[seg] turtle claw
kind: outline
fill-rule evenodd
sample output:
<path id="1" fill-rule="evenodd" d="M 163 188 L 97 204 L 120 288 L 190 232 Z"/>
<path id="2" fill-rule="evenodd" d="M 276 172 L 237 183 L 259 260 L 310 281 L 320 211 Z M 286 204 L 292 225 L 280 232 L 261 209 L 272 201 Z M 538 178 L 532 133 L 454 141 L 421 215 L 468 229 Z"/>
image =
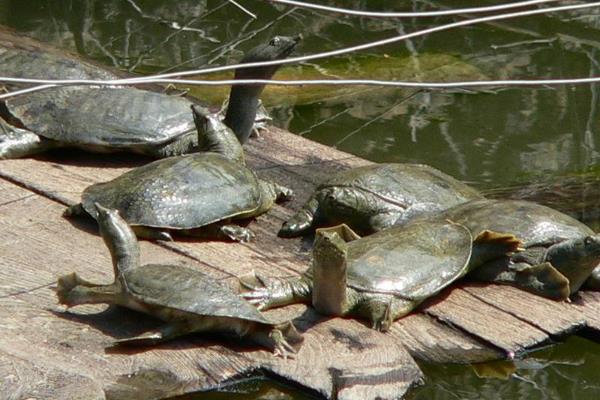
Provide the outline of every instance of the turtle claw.
<path id="1" fill-rule="evenodd" d="M 275 343 L 273 352 L 275 356 L 280 357 L 284 359 L 291 359 L 295 358 L 296 351 L 283 337 L 280 331 L 275 331 L 269 335 Z"/>
<path id="2" fill-rule="evenodd" d="M 292 323 L 289 321 L 276 325 L 269 333 L 269 340 L 273 343 L 274 349 L 274 354 L 285 359 L 290 358 L 294 358 L 299 348 L 302 344 L 304 340 L 301 334 L 296 329 Z"/>

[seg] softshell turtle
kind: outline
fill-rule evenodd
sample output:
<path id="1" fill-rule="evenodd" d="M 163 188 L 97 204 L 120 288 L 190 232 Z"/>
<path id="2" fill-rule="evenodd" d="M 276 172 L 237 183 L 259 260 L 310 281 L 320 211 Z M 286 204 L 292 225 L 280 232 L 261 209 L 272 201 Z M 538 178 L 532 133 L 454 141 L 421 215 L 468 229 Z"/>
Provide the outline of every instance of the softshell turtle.
<path id="1" fill-rule="evenodd" d="M 242 296 L 261 309 L 301 302 L 311 303 L 319 313 L 334 316 L 354 315 L 370 320 L 373 328 L 383 331 L 388 330 L 393 321 L 407 314 L 425 299 L 432 296 L 474 268 L 488 260 L 518 250 L 520 243 L 513 235 L 484 231 L 474 235 L 465 226 L 445 221 L 415 221 L 400 227 L 392 227 L 369 236 L 361 238 L 345 225 L 317 230 L 314 244 L 312 265 L 308 272 L 299 277 L 287 278 L 265 278 L 255 274 L 241 278 L 242 286 L 248 289 Z"/>
<path id="2" fill-rule="evenodd" d="M 275 202 L 289 199 L 292 194 L 291 190 L 270 182 L 261 180 L 245 165 L 242 147 L 232 131 L 215 116 L 195 105 L 192 111 L 197 124 L 199 145 L 205 152 L 165 158 L 134 169 L 108 182 L 95 184 L 84 190 L 81 203 L 67 209 L 65 216 L 87 214 L 97 217 L 94 203 L 113 209 L 118 209 L 122 216 L 140 237 L 168 240 L 172 240 L 169 230 L 197 236 L 244 241 L 248 240 L 254 235 L 248 228 L 227 224 L 229 220 L 250 218 L 268 211 Z"/>
<path id="3" fill-rule="evenodd" d="M 315 192 L 301 209 L 283 225 L 278 234 L 282 237 L 292 237 L 302 235 L 318 227 L 344 223 L 360 234 L 365 235 L 382 230 L 395 224 L 404 223 L 417 216 L 433 213 L 466 201 L 483 198 L 476 190 L 448 175 L 430 166 L 417 164 L 385 163 L 354 168 L 335 174 L 317 187 Z"/>
<path id="4" fill-rule="evenodd" d="M 600 235 L 596 234 L 586 225 L 563 213 L 548 207 L 532 202 L 516 200 L 477 200 L 450 208 L 439 215 L 439 219 L 448 219 L 474 230 L 492 230 L 512 233 L 524 242 L 524 251 L 490 261 L 470 274 L 471 279 L 512 284 L 542 296 L 559 300 L 566 299 L 578 290 L 588 279 L 591 285 L 598 283 L 598 276 L 589 277 L 600 262 Z"/>
<path id="5" fill-rule="evenodd" d="M 70 86 L 52 88 L 7 99 L 0 106 L 0 119 L 4 119 L 0 133 L 0 159 L 21 157 L 59 147 L 75 147 L 94 152 L 128 151 L 160 158 L 192 152 L 196 149 L 196 137 L 193 120 L 189 112 L 191 101 L 187 98 L 130 87 L 107 87 Z M 0 47 L 0 63 L 3 73 L 15 77 L 43 77 L 47 79 L 117 79 L 116 75 L 76 59 L 62 59 L 53 53 L 46 54 L 31 50 Z M 243 141 L 250 134 L 264 85 L 233 85 L 225 122 L 234 129 L 236 135 Z M 300 39 L 278 36 L 249 51 L 241 63 L 278 60 L 288 57 Z M 236 75 L 242 78 L 270 79 L 280 66 L 241 68 Z"/>
<path id="6" fill-rule="evenodd" d="M 74 273 L 59 278 L 56 291 L 60 303 L 70 307 L 82 304 L 99 303 L 111 303 L 152 315 L 168 323 L 159 328 L 135 337 L 119 340 L 120 344 L 147 345 L 161 342 L 194 332 L 223 331 L 247 337 L 285 357 L 290 352 L 296 352 L 292 346 L 301 343 L 302 339 L 290 321 L 279 324 L 271 323 L 253 307 L 223 284 L 193 269 L 177 265 L 151 264 L 140 266 L 139 247 L 135 234 L 116 211 L 96 205 L 99 226 L 103 238 L 112 255 L 115 279 L 111 285 L 94 284 L 83 279 Z"/>

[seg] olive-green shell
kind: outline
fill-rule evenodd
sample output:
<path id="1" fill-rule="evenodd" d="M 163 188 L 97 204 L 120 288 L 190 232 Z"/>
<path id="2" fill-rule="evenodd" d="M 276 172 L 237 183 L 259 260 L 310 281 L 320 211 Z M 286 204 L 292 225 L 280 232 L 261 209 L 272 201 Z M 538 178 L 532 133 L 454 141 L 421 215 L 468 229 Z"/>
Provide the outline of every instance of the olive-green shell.
<path id="1" fill-rule="evenodd" d="M 150 147 L 170 142 L 185 134 L 196 131 L 190 108 L 191 102 L 184 98 L 129 87 L 103 88 L 86 86 L 55 87 L 53 88 L 5 100 L 6 110 L 27 129 L 41 136 L 68 144 L 118 148 Z M 0 63 L 3 73 L 15 77 L 41 78 L 48 79 L 86 79 L 99 80 L 118 79 L 117 75 L 83 61 L 50 52 L 5 48 L 0 43 Z"/>
<path id="2" fill-rule="evenodd" d="M 132 88 L 99 88 L 63 87 L 54 88 L 24 96 L 12 98 L 6 101 L 6 106 L 11 115 L 16 118 L 29 130 L 41 136 L 68 144 L 130 149 L 150 147 L 167 143 L 196 130 L 190 110 L 191 102 L 184 98 Z"/>
<path id="3" fill-rule="evenodd" d="M 419 164 L 383 163 L 354 168 L 336 174 L 330 179 L 319 185 L 318 189 L 323 189 L 334 186 L 341 186 L 350 187 L 376 194 L 383 201 L 405 207 L 415 204 L 431 204 L 433 208 L 441 207 L 446 208 L 469 200 L 483 198 L 479 192 L 454 178 L 430 166 Z"/>
<path id="4" fill-rule="evenodd" d="M 487 230 L 512 233 L 525 243 L 532 242 L 538 242 L 557 237 L 567 239 L 572 239 L 595 234 L 590 228 L 581 222 L 557 210 L 532 202 L 517 200 L 476 200 L 459 205 L 447 210 L 440 215 L 439 219 L 448 219 L 465 226 L 475 232 Z"/>
<path id="5" fill-rule="evenodd" d="M 405 299 L 418 301 L 433 295 L 465 274 L 472 251 L 472 236 L 466 228 L 456 224 L 440 222 L 419 222 L 399 227 L 390 228 L 366 237 L 348 243 L 347 264 L 347 286 L 365 292 L 389 293 Z"/>
<path id="6" fill-rule="evenodd" d="M 205 316 L 228 317 L 264 323 L 269 323 L 254 307 L 234 293 L 226 286 L 198 271 L 178 265 L 159 265 L 152 264 L 123 271 L 122 278 L 125 283 L 125 291 L 141 302 L 155 306 L 160 306 Z"/>
<path id="7" fill-rule="evenodd" d="M 0 42 L 0 65 L 2 65 L 2 72 L 12 77 L 50 79 L 91 79 L 95 80 L 118 79 L 118 76 L 106 70 L 82 60 L 80 60 L 69 54 L 46 51 L 38 49 L 21 49 L 6 47 L 11 44 Z"/>
<path id="8" fill-rule="evenodd" d="M 95 202 L 112 209 L 118 209 L 121 216 L 131 225 L 177 229 L 191 229 L 254 211 L 261 202 L 261 192 L 258 179 L 251 170 L 216 153 L 197 153 L 189 155 L 162 159 L 130 171 L 108 182 L 92 185 L 85 190 L 82 196 L 82 205 L 89 214 L 96 217 Z"/>

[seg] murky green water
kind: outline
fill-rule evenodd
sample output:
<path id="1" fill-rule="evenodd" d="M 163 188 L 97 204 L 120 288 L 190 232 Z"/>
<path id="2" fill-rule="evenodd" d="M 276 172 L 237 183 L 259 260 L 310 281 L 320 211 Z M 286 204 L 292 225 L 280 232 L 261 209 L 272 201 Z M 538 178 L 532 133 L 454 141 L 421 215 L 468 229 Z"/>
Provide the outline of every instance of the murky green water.
<path id="1" fill-rule="evenodd" d="M 580 190 L 578 184 L 599 184 L 593 168 L 598 162 L 600 145 L 597 85 L 534 88 L 491 88 L 486 90 L 417 92 L 413 90 L 371 88 L 273 88 L 264 95 L 278 125 L 310 138 L 375 161 L 419 162 L 429 164 L 483 188 L 496 188 L 519 182 L 551 182 L 559 190 L 566 174 L 577 189 L 560 201 L 576 215 L 598 226 L 597 191 Z M 297 53 L 308 54 L 363 43 L 454 21 L 450 18 L 391 20 L 362 19 L 269 5 L 260 1 L 246 1 L 242 3 L 259 16 L 255 22 L 226 1 L 190 0 L 169 1 L 165 0 L 0 0 L 0 23 L 132 72 L 145 73 L 225 64 L 238 60 L 242 51 L 275 34 L 291 35 L 303 32 L 305 39 Z M 587 10 L 574 13 L 550 14 L 452 30 L 352 55 L 282 69 L 281 77 L 330 77 L 439 80 L 464 80 L 506 78 L 555 78 L 600 75 L 600 11 Z M 478 399 L 482 398 L 581 399 L 600 399 L 600 345 L 574 337 L 563 344 L 535 354 L 518 364 L 508 379 L 478 377 L 473 367 L 422 365 L 428 377 L 427 384 L 413 394 L 415 399 Z M 235 399 L 306 398 L 296 390 L 259 381 L 230 388 L 225 393 L 199 394 L 196 398 Z M 336 2 L 349 7 L 376 10 L 409 10 L 494 4 L 498 1 L 480 0 L 410 1 L 352 1 Z M 194 93 L 219 104 L 226 89 L 198 89 Z"/>

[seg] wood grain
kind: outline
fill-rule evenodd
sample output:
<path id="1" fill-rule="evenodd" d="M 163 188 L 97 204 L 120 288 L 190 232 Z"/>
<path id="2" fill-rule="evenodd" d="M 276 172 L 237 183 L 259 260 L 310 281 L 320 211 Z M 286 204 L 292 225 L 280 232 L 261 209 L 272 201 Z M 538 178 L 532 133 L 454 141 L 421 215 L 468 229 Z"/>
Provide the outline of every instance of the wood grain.
<path id="1" fill-rule="evenodd" d="M 68 312 L 58 305 L 51 284 L 62 274 L 76 271 L 87 279 L 102 282 L 112 281 L 111 257 L 92 223 L 72 223 L 61 216 L 64 206 L 39 195 L 22 196 L 28 191 L 0 179 L 0 192 L 6 198 L 20 199 L 1 205 L 0 237 L 7 238 L 0 243 L 0 317 L 1 321 L 0 352 L 3 362 L 0 372 L 2 382 L 0 398 L 11 392 L 42 398 L 79 398 L 99 398 L 102 390 L 112 399 L 156 399 L 216 387 L 222 382 L 265 370 L 270 375 L 290 380 L 331 398 L 343 392 L 343 398 L 399 398 L 421 377 L 420 371 L 398 338 L 377 332 L 353 320 L 326 320 L 300 306 L 277 311 L 278 318 L 290 318 L 302 313 L 295 322 L 305 334 L 305 343 L 294 359 L 283 360 L 251 344 L 241 343 L 215 335 L 193 335 L 187 340 L 179 340 L 145 351 L 126 353 L 113 349 L 112 344 L 115 339 L 138 334 L 157 325 L 157 320 L 128 310 L 100 305 L 80 306 Z M 238 271 L 238 244 L 214 255 L 214 243 L 185 243 L 200 257 L 219 262 L 217 269 L 161 246 L 147 241 L 141 243 L 142 262 L 184 263 L 216 278 L 234 282 L 229 278 Z M 349 383 L 346 376 L 361 375 L 363 367 L 365 372 L 359 382 Z M 253 258 L 245 262 L 255 267 L 260 264 Z M 294 267 L 300 269 L 301 258 Z"/>

